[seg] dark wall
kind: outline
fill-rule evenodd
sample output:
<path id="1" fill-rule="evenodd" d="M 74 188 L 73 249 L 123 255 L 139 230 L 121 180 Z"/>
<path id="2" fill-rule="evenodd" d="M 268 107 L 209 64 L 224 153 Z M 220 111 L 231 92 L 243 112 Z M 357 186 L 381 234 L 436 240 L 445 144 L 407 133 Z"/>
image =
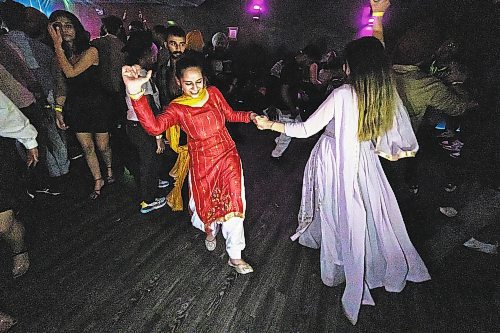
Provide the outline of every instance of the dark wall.
<path id="1" fill-rule="evenodd" d="M 332 48 L 339 50 L 354 37 L 360 28 L 360 17 L 363 7 L 369 5 L 369 0 L 266 0 L 268 8 L 259 21 L 253 21 L 251 15 L 245 10 L 249 0 L 208 0 L 198 7 L 173 7 L 162 5 L 148 5 L 112 4 L 102 5 L 106 15 L 113 14 L 121 17 L 127 9 L 127 21 L 136 20 L 140 9 L 151 26 L 155 24 L 165 24 L 169 20 L 174 20 L 186 30 L 199 29 L 204 33 L 207 42 L 216 31 L 227 31 L 227 26 L 239 26 L 238 43 L 243 45 L 256 42 L 272 52 L 283 45 L 289 50 L 297 50 L 314 41 L 328 49 Z M 386 40 L 389 47 L 408 27 L 420 20 L 434 18 L 447 34 L 457 35 L 463 42 L 475 44 L 475 49 L 480 48 L 494 38 L 498 40 L 498 18 L 494 19 L 494 13 L 491 9 L 495 0 L 393 0 L 389 14 L 384 17 Z M 76 5 L 76 13 L 94 37 L 99 34 L 100 18 L 92 6 Z M 491 30 L 491 36 L 483 35 Z"/>
<path id="2" fill-rule="evenodd" d="M 127 10 L 127 21 L 137 19 L 139 8 L 150 24 L 165 24 L 169 20 L 174 20 L 186 30 L 199 29 L 204 33 L 206 40 L 210 40 L 211 36 L 218 31 L 226 31 L 229 26 L 239 26 L 238 42 L 244 44 L 256 42 L 268 48 L 273 49 L 283 45 L 292 51 L 304 47 L 308 42 L 318 41 L 326 47 L 339 49 L 348 41 L 354 37 L 358 30 L 358 18 L 363 6 L 367 6 L 368 0 L 267 0 L 268 8 L 267 12 L 263 13 L 259 21 L 254 21 L 251 15 L 246 11 L 247 1 L 243 0 L 208 0 L 199 7 L 172 7 L 160 5 L 103 5 L 106 14 L 114 14 L 121 17 L 124 10 Z M 93 7 L 84 7 L 77 5 L 77 13 L 94 37 L 99 34 L 99 17 Z"/>

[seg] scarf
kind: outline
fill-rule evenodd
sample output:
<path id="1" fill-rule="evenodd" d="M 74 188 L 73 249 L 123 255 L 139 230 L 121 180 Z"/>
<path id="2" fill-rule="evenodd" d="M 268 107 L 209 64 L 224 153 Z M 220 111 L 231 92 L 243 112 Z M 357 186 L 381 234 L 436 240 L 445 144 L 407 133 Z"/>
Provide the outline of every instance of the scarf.
<path id="1" fill-rule="evenodd" d="M 207 89 L 203 88 L 200 92 L 198 97 L 194 98 L 189 96 L 183 95 L 173 100 L 172 103 L 175 103 L 183 105 L 192 106 L 197 104 L 206 98 L 207 93 Z"/>

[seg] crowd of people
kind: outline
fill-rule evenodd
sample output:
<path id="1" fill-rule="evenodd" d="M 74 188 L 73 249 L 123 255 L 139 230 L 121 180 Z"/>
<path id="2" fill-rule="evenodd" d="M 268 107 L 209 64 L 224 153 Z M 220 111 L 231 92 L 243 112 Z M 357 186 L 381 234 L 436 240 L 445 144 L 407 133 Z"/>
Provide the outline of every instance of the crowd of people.
<path id="1" fill-rule="evenodd" d="M 144 215 L 168 205 L 174 210 L 190 209 L 192 225 L 206 233 L 205 246 L 210 251 L 215 250 L 218 230 L 223 234 L 229 259 L 228 264 L 241 274 L 252 273 L 254 268 L 241 257 L 245 246 L 244 223 L 246 205 L 243 167 L 234 142 L 242 139 L 238 128 L 229 124 L 253 122 L 259 129 L 279 132 L 270 157 L 279 159 L 286 151 L 292 137 L 303 138 L 322 132 L 305 169 L 297 233 L 291 237 L 307 247 L 320 248 L 322 280 L 329 287 L 347 281 L 342 301 L 346 316 L 355 324 L 361 304 L 374 304 L 368 289 L 384 286 L 388 291 L 401 291 L 407 280 L 418 282 L 430 279 L 427 269 L 408 237 L 396 199 L 378 157 L 393 161 L 412 156 L 404 165 L 408 190 L 414 195 L 418 195 L 419 138 L 435 134 L 434 127 L 439 121 L 446 124 L 440 134 L 442 147 L 449 152 L 450 160 L 458 159 L 464 143 L 460 138 L 461 116 L 478 107 L 468 86 L 468 69 L 457 57 L 457 42 L 438 34 L 439 28 L 426 21 L 407 30 L 389 55 L 384 46 L 382 20 L 390 0 L 371 1 L 374 36 L 354 40 L 340 53 L 311 44 L 294 54 L 281 54 L 272 64 L 260 62 L 237 50 L 223 32 L 216 33 L 207 46 L 201 30 L 186 32 L 179 25 L 147 27 L 139 21 L 130 22 L 127 33 L 123 21 L 114 15 L 102 18 L 101 36 L 92 40 L 77 16 L 67 11 L 57 10 L 48 17 L 35 9 L 9 0 L 1 4 L 2 34 L 0 38 L 0 158 L 4 165 L 1 169 L 0 234 L 13 250 L 13 277 L 18 278 L 28 271 L 29 261 L 22 223 L 14 215 L 15 200 L 11 194 L 16 179 L 24 178 L 28 195 L 61 195 L 56 186 L 58 178 L 68 175 L 72 158 L 84 157 L 93 182 L 88 198 L 98 201 L 104 187 L 119 181 L 126 169 L 133 175 L 138 186 L 139 209 Z M 0 312 L 0 328 L 16 323 L 10 316 Z M 450 193 L 458 187 L 451 172 L 444 189 Z M 186 182 L 190 193 L 187 208 L 182 204 L 182 187 Z M 16 171 L 16 161 L 24 161 L 29 167 L 21 173 Z M 449 216 L 457 213 L 447 208 L 442 213 Z"/>

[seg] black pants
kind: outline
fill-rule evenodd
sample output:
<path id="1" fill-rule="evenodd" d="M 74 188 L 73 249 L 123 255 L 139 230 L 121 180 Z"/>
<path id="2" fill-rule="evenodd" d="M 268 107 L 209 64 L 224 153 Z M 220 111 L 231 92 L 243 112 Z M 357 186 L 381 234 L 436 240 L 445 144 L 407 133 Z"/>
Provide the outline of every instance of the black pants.
<path id="1" fill-rule="evenodd" d="M 20 109 L 23 114 L 29 119 L 31 124 L 35 127 L 38 133 L 36 138 L 38 145 L 39 163 L 32 169 L 28 169 L 27 179 L 28 183 L 28 189 L 33 190 L 44 188 L 48 186 L 49 182 L 49 174 L 47 164 L 47 150 L 48 138 L 47 123 L 50 119 L 46 113 L 50 111 L 44 109 L 34 102 L 30 106 Z"/>
<path id="2" fill-rule="evenodd" d="M 0 137 L 0 165 L 1 163 L 0 172 L 0 213 L 12 209 L 15 202 L 15 196 L 14 194 L 18 178 L 16 171 L 16 155 L 15 140 L 2 137 Z"/>
<path id="3" fill-rule="evenodd" d="M 141 199 L 147 203 L 153 202 L 156 197 L 158 185 L 158 177 L 160 162 L 160 158 L 156 151 L 156 141 L 154 137 L 145 132 L 139 122 L 135 122 L 127 121 L 126 132 L 128 137 L 137 150 L 139 158 L 139 180 L 141 195 Z"/>
<path id="4" fill-rule="evenodd" d="M 111 123 L 109 133 L 110 131 L 110 144 L 113 154 L 113 158 L 112 165 L 114 173 L 118 176 L 122 176 L 125 166 L 134 177 L 139 177 L 139 172 L 138 155 L 134 146 L 131 142 L 126 132 L 126 118 L 127 106 L 125 102 L 125 93 L 106 92 L 111 106 Z"/>

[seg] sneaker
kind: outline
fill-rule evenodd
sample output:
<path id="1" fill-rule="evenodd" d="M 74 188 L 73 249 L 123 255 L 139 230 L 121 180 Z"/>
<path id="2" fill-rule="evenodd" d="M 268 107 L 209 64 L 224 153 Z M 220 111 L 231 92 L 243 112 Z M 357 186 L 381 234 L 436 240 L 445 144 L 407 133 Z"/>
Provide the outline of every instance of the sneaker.
<path id="1" fill-rule="evenodd" d="M 169 186 L 170 184 L 171 183 L 167 180 L 162 180 L 160 179 L 158 183 L 158 188 L 165 188 Z"/>
<path id="2" fill-rule="evenodd" d="M 164 197 L 159 197 L 161 198 L 157 198 L 151 203 L 141 202 L 140 206 L 141 206 L 140 212 L 144 214 L 148 213 L 154 210 L 159 209 L 165 206 L 166 204 L 166 198 Z"/>

